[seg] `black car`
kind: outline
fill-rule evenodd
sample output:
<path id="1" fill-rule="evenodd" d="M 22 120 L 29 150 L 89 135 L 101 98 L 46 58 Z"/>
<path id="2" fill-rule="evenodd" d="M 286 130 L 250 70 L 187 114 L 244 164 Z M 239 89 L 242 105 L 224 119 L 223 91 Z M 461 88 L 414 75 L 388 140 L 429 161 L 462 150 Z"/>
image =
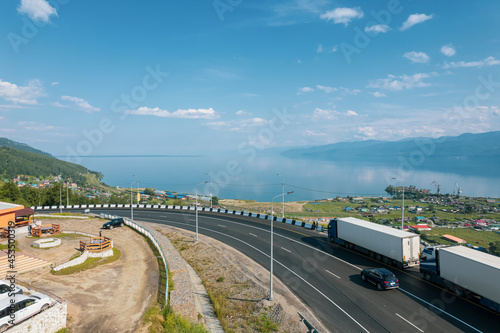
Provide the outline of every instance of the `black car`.
<path id="1" fill-rule="evenodd" d="M 363 281 L 367 281 L 377 286 L 378 290 L 394 289 L 399 287 L 399 281 L 395 275 L 390 271 L 384 268 L 374 268 L 372 269 L 366 269 L 362 270 L 361 274 L 361 278 Z"/>
<path id="2" fill-rule="evenodd" d="M 103 224 L 102 228 L 105 229 L 113 229 L 113 228 L 118 226 L 122 226 L 125 224 L 123 218 L 114 218 L 116 219 L 111 219 L 111 220 Z"/>

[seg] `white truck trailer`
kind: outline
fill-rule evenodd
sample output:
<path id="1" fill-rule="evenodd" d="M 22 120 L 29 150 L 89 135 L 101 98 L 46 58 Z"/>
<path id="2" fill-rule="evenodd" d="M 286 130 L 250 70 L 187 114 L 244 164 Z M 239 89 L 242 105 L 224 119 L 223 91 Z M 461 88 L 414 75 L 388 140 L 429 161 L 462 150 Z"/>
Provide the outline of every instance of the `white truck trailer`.
<path id="1" fill-rule="evenodd" d="M 420 250 L 420 239 L 419 235 L 399 230 L 389 227 L 352 217 L 346 218 L 338 218 L 331 220 L 328 229 L 328 236 L 330 241 L 352 248 L 365 253 L 371 257 L 385 263 L 405 268 L 417 265 L 419 264 Z"/>
<path id="2" fill-rule="evenodd" d="M 500 257 L 462 246 L 438 247 L 435 259 L 423 261 L 420 266 L 420 272 L 427 281 L 435 283 L 452 291 L 458 296 L 470 298 L 479 297 L 480 303 L 496 311 L 500 312 L 500 289 L 498 286 L 500 279 Z"/>

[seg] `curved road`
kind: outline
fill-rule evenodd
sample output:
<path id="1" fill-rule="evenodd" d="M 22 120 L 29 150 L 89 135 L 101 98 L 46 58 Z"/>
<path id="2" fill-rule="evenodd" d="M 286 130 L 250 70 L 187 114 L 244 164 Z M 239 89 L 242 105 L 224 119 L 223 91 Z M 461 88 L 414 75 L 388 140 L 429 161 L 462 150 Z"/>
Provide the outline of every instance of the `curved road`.
<path id="1" fill-rule="evenodd" d="M 384 265 L 358 253 L 327 242 L 326 234 L 279 222 L 274 222 L 274 275 L 282 281 L 302 300 L 313 310 L 318 320 L 321 320 L 325 328 L 333 332 L 480 332 L 497 332 L 500 321 L 500 315 L 465 299 L 461 299 L 421 279 L 416 268 L 403 271 L 389 267 L 400 279 L 400 289 L 380 292 L 372 285 L 362 281 L 359 274 L 362 269 L 373 267 L 383 267 Z M 215 213 L 199 212 L 199 232 L 234 247 L 266 268 L 270 269 L 270 221 L 257 218 Z M 195 218 L 194 211 L 183 211 L 134 209 L 134 219 L 183 228 L 191 231 L 195 231 Z M 130 209 L 109 209 L 103 208 L 92 211 L 114 214 L 130 218 Z"/>

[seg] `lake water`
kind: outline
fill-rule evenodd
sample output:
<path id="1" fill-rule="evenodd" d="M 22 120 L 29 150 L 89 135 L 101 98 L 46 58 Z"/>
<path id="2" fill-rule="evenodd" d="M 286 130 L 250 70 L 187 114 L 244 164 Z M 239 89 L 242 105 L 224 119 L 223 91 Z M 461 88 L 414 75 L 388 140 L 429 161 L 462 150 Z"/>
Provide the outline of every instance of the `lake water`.
<path id="1" fill-rule="evenodd" d="M 414 185 L 418 188 L 430 189 L 432 193 L 436 193 L 436 187 L 430 183 L 434 181 L 441 185 L 441 193 L 455 193 L 457 185 L 461 188 L 463 195 L 476 196 L 500 197 L 500 172 L 497 165 L 486 168 L 480 165 L 458 165 L 454 162 L 447 165 L 440 164 L 425 169 L 402 163 L 393 165 L 340 162 L 294 159 L 276 155 L 245 156 L 228 154 L 216 156 L 208 156 L 110 157 L 85 157 L 80 164 L 91 170 L 98 171 L 104 174 L 103 181 L 109 185 L 129 188 L 138 178 L 140 187 L 145 187 L 193 194 L 197 190 L 199 194 L 210 195 L 210 179 L 212 179 L 213 193 L 220 198 L 247 199 L 261 201 L 270 201 L 275 196 L 282 193 L 281 184 L 284 178 L 285 191 L 295 191 L 286 197 L 287 201 L 311 200 L 340 196 L 371 196 L 386 195 L 385 189 L 388 185 L 401 186 L 404 181 L 405 186 Z"/>

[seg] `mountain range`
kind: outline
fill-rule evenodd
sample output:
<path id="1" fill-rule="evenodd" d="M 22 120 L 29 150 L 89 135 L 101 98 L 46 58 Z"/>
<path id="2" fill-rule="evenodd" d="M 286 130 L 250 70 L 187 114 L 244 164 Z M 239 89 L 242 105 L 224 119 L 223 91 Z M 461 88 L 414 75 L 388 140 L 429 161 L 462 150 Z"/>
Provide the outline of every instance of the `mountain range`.
<path id="1" fill-rule="evenodd" d="M 433 163 L 437 161 L 465 161 L 469 162 L 491 160 L 500 160 L 500 131 L 475 134 L 464 134 L 457 136 L 445 136 L 438 138 L 410 138 L 397 141 L 385 141 L 373 140 L 349 142 L 344 142 L 312 147 L 292 149 L 282 152 L 282 155 L 293 158 L 326 160 L 333 161 L 360 161 L 364 160 L 368 162 L 389 162 L 403 158 L 416 158 L 425 157 L 425 163 Z"/>

